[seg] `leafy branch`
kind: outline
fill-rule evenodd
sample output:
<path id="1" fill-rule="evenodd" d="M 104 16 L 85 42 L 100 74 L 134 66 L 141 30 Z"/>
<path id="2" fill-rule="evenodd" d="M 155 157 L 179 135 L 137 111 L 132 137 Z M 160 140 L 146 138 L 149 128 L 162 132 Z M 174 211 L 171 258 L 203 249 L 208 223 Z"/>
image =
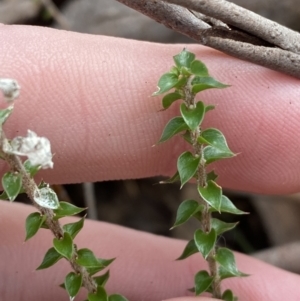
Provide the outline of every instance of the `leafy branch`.
<path id="1" fill-rule="evenodd" d="M 232 56 L 299 78 L 300 78 L 300 34 L 281 25 L 265 18 L 233 3 L 223 0 L 163 0 L 159 1 L 149 0 L 116 0 L 140 12 L 172 29 L 193 39 L 201 44 L 221 51 Z"/>
<path id="2" fill-rule="evenodd" d="M 215 171 L 207 172 L 207 166 L 215 161 L 236 156 L 229 148 L 222 132 L 215 128 L 202 129 L 202 123 L 207 112 L 214 109 L 214 105 L 208 105 L 196 100 L 196 95 L 203 90 L 214 88 L 219 89 L 229 87 L 210 76 L 207 67 L 200 61 L 196 59 L 193 53 L 184 50 L 174 57 L 175 66 L 168 72 L 162 75 L 158 83 L 158 91 L 153 94 L 158 95 L 167 93 L 162 100 L 163 109 L 168 109 L 176 100 L 182 100 L 180 107 L 180 115 L 171 119 L 164 128 L 159 143 L 167 141 L 180 132 L 192 149 L 192 152 L 186 151 L 181 154 L 177 161 L 177 171 L 175 175 L 163 183 L 171 183 L 179 179 L 182 187 L 190 180 L 195 179 L 200 200 L 186 200 L 181 203 L 177 211 L 177 215 L 173 228 L 181 225 L 193 217 L 199 221 L 200 227 L 195 231 L 193 239 L 189 241 L 178 260 L 184 259 L 200 251 L 204 259 L 208 262 L 209 272 L 202 270 L 195 275 L 194 291 L 196 295 L 206 292 L 211 293 L 213 297 L 229 301 L 237 300 L 229 289 L 222 293 L 220 282 L 227 277 L 246 276 L 237 269 L 233 253 L 229 249 L 217 247 L 217 241 L 219 235 L 234 228 L 237 223 L 226 223 L 211 216 L 213 212 L 225 212 L 233 214 L 245 214 L 241 210 L 237 209 L 231 201 L 223 194 L 221 186 L 216 183 L 217 177 Z"/>
<path id="3" fill-rule="evenodd" d="M 14 105 L 10 104 L 6 109 L 0 110 L 0 158 L 7 162 L 10 170 L 3 175 L 2 180 L 3 192 L 0 196 L 0 200 L 7 200 L 14 201 L 20 193 L 26 193 L 32 203 L 38 211 L 32 213 L 27 217 L 25 225 L 26 233 L 25 241 L 33 237 L 41 228 L 48 229 L 54 234 L 53 245 L 46 253 L 42 262 L 37 269 L 38 270 L 49 268 L 63 258 L 69 262 L 73 270 L 65 277 L 65 281 L 61 286 L 66 289 L 71 301 L 75 298 L 82 286 L 86 288 L 88 292 L 88 301 L 127 301 L 126 298 L 118 294 L 108 295 L 105 289 L 105 285 L 109 277 L 109 271 L 99 276 L 95 276 L 95 274 L 107 268 L 114 260 L 97 258 L 92 251 L 86 248 L 78 249 L 74 239 L 84 226 L 85 217 L 76 222 L 67 224 L 62 226 L 59 220 L 64 217 L 75 215 L 87 209 L 77 207 L 69 203 L 59 201 L 55 192 L 44 182 L 36 184 L 34 177 L 40 169 L 53 168 L 51 148 L 49 140 L 44 137 L 39 137 L 33 132 L 29 130 L 26 137 L 16 137 L 11 140 L 7 139 L 3 127 L 4 124 L 13 111 Z M 20 88 L 15 80 L 7 79 L 0 79 L 0 90 L 2 90 L 6 101 L 10 103 L 19 95 Z M 25 156 L 29 159 L 23 162 L 19 156 Z"/>

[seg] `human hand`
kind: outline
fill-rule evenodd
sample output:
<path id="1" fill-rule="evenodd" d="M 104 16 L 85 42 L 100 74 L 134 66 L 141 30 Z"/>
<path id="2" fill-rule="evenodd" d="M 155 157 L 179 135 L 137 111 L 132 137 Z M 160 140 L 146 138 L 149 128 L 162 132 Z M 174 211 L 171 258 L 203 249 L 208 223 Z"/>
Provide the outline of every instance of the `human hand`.
<path id="1" fill-rule="evenodd" d="M 1 25 L 0 32 L 3 50 L 0 54 L 2 76 L 16 78 L 22 87 L 21 95 L 7 126 L 7 136 L 23 135 L 28 128 L 48 138 L 52 143 L 55 167 L 53 171 L 45 171 L 42 176 L 45 180 L 54 183 L 91 181 L 152 176 L 159 174 L 170 175 L 174 170 L 174 160 L 181 150 L 180 140 L 153 148 L 167 120 L 176 113 L 176 106 L 165 112 L 157 112 L 161 109 L 159 99 L 150 98 L 160 74 L 169 69 L 171 57 L 182 49 L 184 45 L 161 45 L 104 37 L 79 34 L 42 28 Z M 221 185 L 235 189 L 264 193 L 291 193 L 297 191 L 299 165 L 297 141 L 300 137 L 298 121 L 300 106 L 297 102 L 300 92 L 298 80 L 254 65 L 231 58 L 208 48 L 190 45 L 189 49 L 206 63 L 211 73 L 221 81 L 233 85 L 230 89 L 208 92 L 205 96 L 207 103 L 219 104 L 216 111 L 207 118 L 207 123 L 212 123 L 223 131 L 233 151 L 242 153 L 235 158 L 217 165 Z M 149 301 L 185 296 L 193 281 L 193 275 L 206 264 L 196 255 L 182 262 L 174 262 L 183 249 L 185 242 L 155 236 L 106 224 L 87 221 L 85 229 L 78 235 L 77 243 L 93 249 L 103 257 L 118 257 L 113 265 L 108 290 L 121 292 L 132 301 Z M 1 222 L 0 240 L 1 269 L 0 294 L 5 300 L 65 300 L 65 292 L 54 287 L 63 281 L 59 277 L 70 268 L 66 265 L 57 265 L 46 271 L 35 272 L 34 268 L 39 264 L 49 246 L 50 237 L 41 232 L 32 240 L 23 245 L 24 220 L 32 208 L 26 206 L 1 202 L 0 218 Z M 238 253 L 236 257 L 239 269 L 253 275 L 245 279 L 228 279 L 223 284 L 230 287 L 241 300 L 254 301 L 300 300 L 300 291 L 297 285 L 300 277 L 278 269 Z M 192 298 L 192 300 L 205 300 L 205 298 Z M 0 169 L 4 172 L 5 166 L 1 164 Z M 185 297 L 181 301 L 191 300 Z"/>

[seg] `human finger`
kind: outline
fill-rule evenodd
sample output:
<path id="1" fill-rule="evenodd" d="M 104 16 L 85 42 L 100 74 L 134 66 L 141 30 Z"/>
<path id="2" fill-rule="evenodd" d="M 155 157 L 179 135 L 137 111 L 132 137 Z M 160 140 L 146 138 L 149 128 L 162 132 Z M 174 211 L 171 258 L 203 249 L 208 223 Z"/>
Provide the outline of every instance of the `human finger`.
<path id="1" fill-rule="evenodd" d="M 2 75 L 18 79 L 22 88 L 21 95 L 16 103 L 15 111 L 6 126 L 9 136 L 24 134 L 28 128 L 49 138 L 53 146 L 55 170 L 43 173 L 44 179 L 53 183 L 75 182 L 146 177 L 160 175 L 170 175 L 175 171 L 176 157 L 183 151 L 183 143 L 177 139 L 155 147 L 150 147 L 156 143 L 166 122 L 178 113 L 178 107 L 174 104 L 170 110 L 161 113 L 160 99 L 149 97 L 155 90 L 158 79 L 162 73 L 168 71 L 172 63 L 172 56 L 180 52 L 185 45 L 166 45 L 68 32 L 36 27 L 1 25 L 0 29 L 1 47 L 0 57 Z M 206 63 L 212 75 L 221 81 L 232 85 L 229 89 L 205 91 L 201 97 L 206 103 L 218 105 L 216 110 L 208 114 L 205 125 L 219 128 L 223 131 L 232 150 L 240 154 L 233 159 L 216 164 L 221 184 L 230 188 L 263 193 L 291 193 L 298 190 L 300 178 L 299 174 L 300 162 L 298 151 L 300 138 L 299 123 L 300 104 L 297 100 L 300 95 L 299 80 L 261 67 L 229 57 L 217 51 L 197 45 L 187 47 Z"/>
<path id="2" fill-rule="evenodd" d="M 113 225 L 87 220 L 83 229 L 75 239 L 78 248 L 90 248 L 99 258 L 117 258 L 112 264 L 110 270 L 111 276 L 107 286 L 109 293 L 118 292 L 124 294 L 131 301 L 156 301 L 191 295 L 187 290 L 193 286 L 194 276 L 200 269 L 207 269 L 206 262 L 198 255 L 194 255 L 183 261 L 174 261 L 181 253 L 186 243 L 181 240 L 171 239 Z M 44 255 L 51 246 L 52 236 L 48 231 L 41 229 L 36 236 L 24 244 L 24 222 L 27 215 L 33 211 L 33 207 L 19 204 L 8 203 L 1 201 L 0 214 L 1 225 L 0 238 L 0 252 L 1 256 L 0 267 L 0 293 L 3 301 L 16 300 L 65 300 L 66 292 L 57 286 L 63 282 L 65 275 L 70 272 L 70 267 L 66 262 L 60 261 L 49 269 L 38 271 L 34 270 L 41 262 Z M 231 288 L 240 300 L 255 301 L 259 300 L 272 301 L 289 300 L 293 301 L 300 300 L 299 276 L 279 269 L 242 254 L 236 253 L 236 258 L 238 269 L 251 276 L 244 278 L 231 278 L 222 282 L 222 289 Z M 69 218 L 63 222 L 73 222 L 75 218 Z"/>

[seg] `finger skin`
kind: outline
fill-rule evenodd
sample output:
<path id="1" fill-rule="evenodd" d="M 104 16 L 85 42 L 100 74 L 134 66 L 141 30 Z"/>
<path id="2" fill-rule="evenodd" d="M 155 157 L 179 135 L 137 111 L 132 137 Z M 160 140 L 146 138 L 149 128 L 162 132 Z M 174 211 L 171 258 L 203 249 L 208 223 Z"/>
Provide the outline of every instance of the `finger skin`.
<path id="1" fill-rule="evenodd" d="M 1 75 L 18 79 L 22 88 L 21 95 L 16 104 L 14 113 L 6 126 L 9 136 L 24 135 L 28 128 L 51 139 L 55 165 L 54 171 L 43 172 L 44 179 L 53 183 L 63 183 L 146 177 L 158 175 L 171 175 L 175 169 L 177 156 L 186 148 L 180 138 L 152 148 L 159 138 L 164 126 L 170 118 L 179 114 L 177 105 L 161 113 L 160 97 L 152 98 L 159 77 L 173 65 L 172 56 L 180 52 L 185 45 L 166 45 L 89 35 L 36 27 L 0 25 L 1 53 L 0 51 Z M 232 85 L 228 89 L 206 91 L 199 97 L 209 104 L 216 104 L 216 110 L 208 114 L 205 125 L 219 128 L 223 131 L 232 150 L 240 154 L 234 158 L 214 165 L 220 175 L 220 183 L 230 188 L 262 193 L 291 193 L 299 190 L 300 172 L 299 140 L 300 86 L 298 80 L 258 66 L 229 57 L 214 50 L 196 45 L 188 45 L 188 49 L 207 64 L 211 74 L 221 81 Z M 1 164 L 0 171 L 6 168 Z"/>
<path id="2" fill-rule="evenodd" d="M 181 240 L 170 239 L 112 225 L 87 220 L 83 229 L 75 239 L 78 248 L 90 248 L 98 257 L 105 258 L 117 257 L 110 267 L 111 277 L 108 282 L 109 293 L 118 292 L 124 294 L 131 301 L 159 301 L 178 297 L 191 296 L 187 289 L 193 287 L 193 277 L 200 269 L 207 269 L 206 263 L 196 254 L 185 260 L 179 261 L 173 260 L 180 255 L 186 243 Z M 36 236 L 25 243 L 24 222 L 27 215 L 34 211 L 34 207 L 1 201 L 0 219 L 1 223 L 0 240 L 0 253 L 1 257 L 0 266 L 0 293 L 2 301 L 19 300 L 19 301 L 32 300 L 50 301 L 55 300 L 66 300 L 66 292 L 56 286 L 63 282 L 66 274 L 70 272 L 70 266 L 62 260 L 49 269 L 38 271 L 34 270 L 41 262 L 46 252 L 50 247 L 53 238 L 49 231 L 41 229 Z M 249 257 L 236 253 L 237 267 L 242 271 L 251 275 L 245 278 L 232 278 L 222 282 L 223 289 L 231 288 L 240 300 L 255 301 L 259 300 L 270 301 L 279 301 L 283 300 L 296 301 L 300 300 L 299 276 L 276 268 Z M 64 222 L 73 222 L 74 218 L 64 219 Z M 78 300 L 85 298 L 82 290 L 82 295 Z"/>

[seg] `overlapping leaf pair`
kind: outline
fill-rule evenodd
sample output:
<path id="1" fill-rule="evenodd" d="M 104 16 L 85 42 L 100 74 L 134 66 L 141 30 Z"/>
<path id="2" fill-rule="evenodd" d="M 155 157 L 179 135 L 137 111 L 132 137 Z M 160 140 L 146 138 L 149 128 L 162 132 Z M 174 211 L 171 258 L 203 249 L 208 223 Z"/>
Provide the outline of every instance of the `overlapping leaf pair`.
<path id="1" fill-rule="evenodd" d="M 210 262 L 210 271 L 199 271 L 195 276 L 195 281 L 193 290 L 197 296 L 203 292 L 210 292 L 214 297 L 229 301 L 237 300 L 229 289 L 221 294 L 220 281 L 229 277 L 246 276 L 237 269 L 233 253 L 228 248 L 218 248 L 216 244 L 218 235 L 234 228 L 237 223 L 226 223 L 210 215 L 214 212 L 225 212 L 233 214 L 245 214 L 241 210 L 237 209 L 227 197 L 223 195 L 222 188 L 216 183 L 217 177 L 214 171 L 207 173 L 205 167 L 218 160 L 236 156 L 228 147 L 225 137 L 221 131 L 215 128 L 202 129 L 202 124 L 206 113 L 214 109 L 214 105 L 207 105 L 202 101 L 195 99 L 197 93 L 207 89 L 229 87 L 211 77 L 204 63 L 195 59 L 195 55 L 188 51 L 184 50 L 174 57 L 175 64 L 168 73 L 163 74 L 158 83 L 158 91 L 154 95 L 165 94 L 162 100 L 162 105 L 165 110 L 175 102 L 181 99 L 180 110 L 180 116 L 173 117 L 166 125 L 160 138 L 159 143 L 167 141 L 179 133 L 190 145 L 190 150 L 183 152 L 177 160 L 177 171 L 171 178 L 160 183 L 171 183 L 179 180 L 183 186 L 193 178 L 196 182 L 199 200 L 186 200 L 181 203 L 178 209 L 175 223 L 172 228 L 183 224 L 193 217 L 200 221 L 200 228 L 195 231 L 193 239 L 189 241 L 178 260 L 184 259 L 196 253 L 200 252 L 204 258 Z"/>

